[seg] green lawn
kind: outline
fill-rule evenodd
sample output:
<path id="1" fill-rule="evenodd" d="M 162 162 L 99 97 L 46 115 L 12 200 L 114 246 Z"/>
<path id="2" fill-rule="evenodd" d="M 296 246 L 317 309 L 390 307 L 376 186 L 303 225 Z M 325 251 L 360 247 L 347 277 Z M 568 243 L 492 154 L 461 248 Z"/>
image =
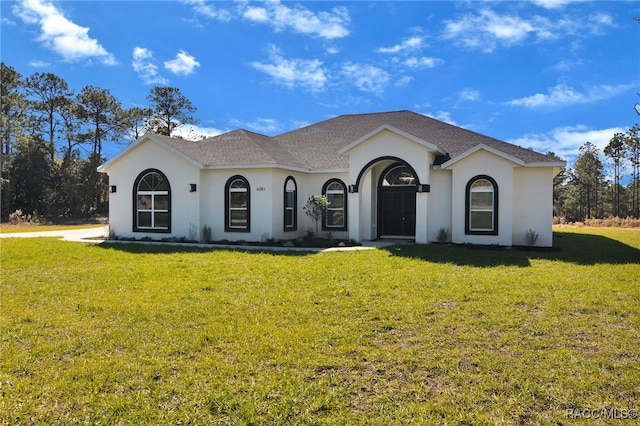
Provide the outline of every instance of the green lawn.
<path id="1" fill-rule="evenodd" d="M 106 224 L 95 224 L 73 225 L 33 225 L 28 224 L 24 225 L 6 225 L 0 226 L 0 233 L 12 233 L 35 232 L 53 231 L 82 229 L 97 228 L 104 227 Z"/>
<path id="2" fill-rule="evenodd" d="M 45 239 L 0 240 L 2 277 L 0 289 L 0 424 L 336 424 L 437 424 L 460 425 L 497 424 L 580 424 L 569 413 L 631 415 L 640 410 L 640 231 L 572 229 L 557 232 L 556 251 L 536 252 L 411 245 L 368 251 L 283 254 L 117 244 L 92 245 Z M 620 424 L 620 421 L 590 418 L 589 424 Z"/>

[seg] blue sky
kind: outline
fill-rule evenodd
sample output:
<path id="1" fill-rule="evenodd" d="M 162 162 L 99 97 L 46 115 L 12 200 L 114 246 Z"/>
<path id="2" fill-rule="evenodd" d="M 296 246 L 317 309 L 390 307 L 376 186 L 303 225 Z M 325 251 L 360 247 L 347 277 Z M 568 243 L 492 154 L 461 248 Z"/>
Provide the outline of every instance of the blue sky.
<path id="1" fill-rule="evenodd" d="M 177 86 L 197 108 L 198 128 L 184 130 L 186 136 L 216 134 L 241 127 L 271 136 L 338 115 L 408 109 L 541 152 L 552 150 L 572 162 L 580 146 L 589 141 L 603 148 L 615 132 L 623 132 L 640 120 L 633 108 L 640 98 L 640 23 L 633 18 L 640 15 L 640 3 L 633 1 L 578 1 L 556 0 L 486 2 L 482 1 L 313 1 L 103 1 L 1 0 L 1 60 L 25 76 L 38 72 L 51 72 L 65 79 L 77 93 L 88 84 L 107 89 L 127 107 L 148 105 L 146 98 L 153 85 Z M 114 146 L 106 152 L 110 157 L 123 147 Z"/>

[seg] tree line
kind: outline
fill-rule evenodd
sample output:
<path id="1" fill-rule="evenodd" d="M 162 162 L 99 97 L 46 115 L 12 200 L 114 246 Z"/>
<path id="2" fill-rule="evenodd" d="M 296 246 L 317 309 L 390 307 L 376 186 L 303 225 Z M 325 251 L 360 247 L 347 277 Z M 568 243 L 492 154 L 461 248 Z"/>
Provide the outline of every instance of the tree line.
<path id="1" fill-rule="evenodd" d="M 572 167 L 562 171 L 554 180 L 554 216 L 566 222 L 583 222 L 589 219 L 600 219 L 612 217 L 638 219 L 640 215 L 640 126 L 636 124 L 625 132 L 614 134 L 602 152 L 592 142 L 587 142 L 580 147 L 579 154 Z"/>
<path id="2" fill-rule="evenodd" d="M 147 97 L 150 106 L 124 108 L 121 102 L 106 89 L 88 85 L 76 93 L 64 79 L 52 73 L 38 73 L 25 77 L 11 67 L 1 62 L 0 109 L 0 215 L 3 222 L 16 210 L 48 218 L 79 217 L 106 212 L 108 178 L 97 171 L 97 167 L 106 160 L 103 153 L 106 144 L 127 144 L 149 131 L 168 136 L 175 136 L 175 130 L 184 125 L 198 123 L 193 116 L 197 109 L 176 87 L 154 86 Z"/>
<path id="3" fill-rule="evenodd" d="M 176 137 L 175 130 L 184 125 L 198 123 L 193 116 L 197 109 L 176 87 L 154 86 L 147 97 L 150 105 L 143 107 L 124 108 L 121 102 L 106 89 L 88 85 L 76 94 L 63 78 L 51 73 L 36 73 L 25 78 L 10 66 L 1 63 L 0 107 L 0 215 L 3 222 L 16 210 L 53 219 L 83 216 L 106 212 L 108 179 L 96 169 L 105 159 L 103 152 L 105 144 L 127 144 L 148 132 Z M 554 178 L 554 215 L 569 223 L 613 216 L 621 218 L 640 218 L 640 126 L 635 125 L 625 133 L 615 133 L 602 153 L 594 144 L 586 141 L 573 165 Z"/>

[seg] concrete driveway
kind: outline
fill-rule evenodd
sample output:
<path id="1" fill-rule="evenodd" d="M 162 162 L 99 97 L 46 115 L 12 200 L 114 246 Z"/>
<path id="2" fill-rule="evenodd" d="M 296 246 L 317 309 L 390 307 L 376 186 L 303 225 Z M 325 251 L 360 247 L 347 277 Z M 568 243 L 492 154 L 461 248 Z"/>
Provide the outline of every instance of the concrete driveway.
<path id="1" fill-rule="evenodd" d="M 109 234 L 109 227 L 107 226 L 83 229 L 63 230 L 14 233 L 0 233 L 0 238 L 23 238 L 46 237 L 60 237 L 63 241 L 86 242 L 102 242 Z"/>

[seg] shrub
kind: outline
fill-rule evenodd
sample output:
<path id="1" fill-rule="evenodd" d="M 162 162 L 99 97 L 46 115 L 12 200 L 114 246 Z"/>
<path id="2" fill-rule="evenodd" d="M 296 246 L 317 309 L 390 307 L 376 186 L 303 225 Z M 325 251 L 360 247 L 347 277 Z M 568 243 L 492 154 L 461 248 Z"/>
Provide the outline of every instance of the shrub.
<path id="1" fill-rule="evenodd" d="M 31 223 L 35 224 L 40 223 L 40 217 L 37 211 L 35 211 L 31 214 L 27 214 L 25 215 L 21 209 L 17 209 L 14 213 L 9 214 L 9 223 L 14 224 L 18 224 Z"/>
<path id="2" fill-rule="evenodd" d="M 438 233 L 437 237 L 437 241 L 441 243 L 446 243 L 450 241 L 449 228 L 447 228 L 441 227 Z"/>
<path id="3" fill-rule="evenodd" d="M 306 204 L 303 208 L 305 214 L 311 218 L 315 222 L 315 226 L 316 230 L 315 235 L 318 235 L 318 223 L 323 216 L 326 212 L 330 203 L 325 195 L 313 195 L 308 199 Z"/>
<path id="4" fill-rule="evenodd" d="M 190 223 L 189 228 L 189 232 L 188 230 L 189 235 L 188 237 L 190 241 L 197 241 L 198 232 L 198 228 L 196 224 Z M 186 241 L 186 236 L 185 239 Z"/>
<path id="5" fill-rule="evenodd" d="M 531 229 L 530 229 L 525 232 L 525 244 L 530 247 L 536 246 L 535 245 L 539 236 L 537 232 Z"/>
<path id="6" fill-rule="evenodd" d="M 203 227 L 203 240 L 204 242 L 208 242 L 212 240 L 212 231 L 210 227 L 209 227 L 205 224 Z"/>

